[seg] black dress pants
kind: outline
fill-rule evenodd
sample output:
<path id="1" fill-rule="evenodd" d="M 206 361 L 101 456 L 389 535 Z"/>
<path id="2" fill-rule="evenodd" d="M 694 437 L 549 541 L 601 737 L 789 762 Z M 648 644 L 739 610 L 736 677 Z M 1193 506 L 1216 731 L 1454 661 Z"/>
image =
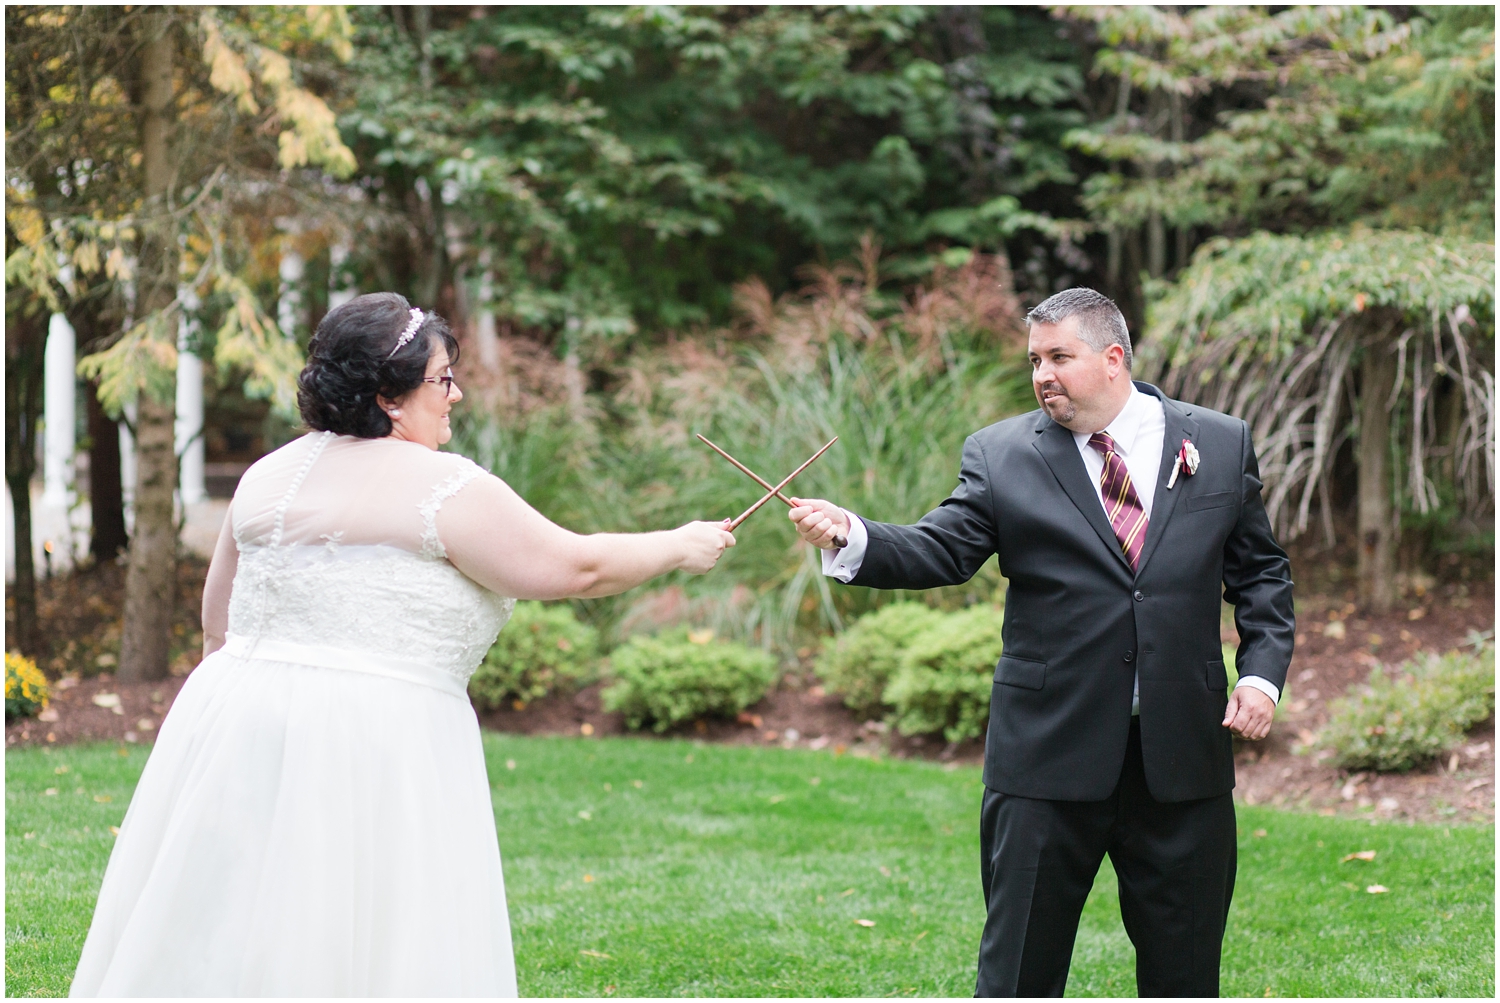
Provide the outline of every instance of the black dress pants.
<path id="1" fill-rule="evenodd" d="M 1137 718 L 1132 723 L 1122 775 L 1112 796 L 1101 802 L 1068 802 L 1023 798 L 985 789 L 982 806 L 980 863 L 988 912 L 979 953 L 977 996 L 1063 996 L 1080 916 L 1105 852 L 1117 873 L 1122 921 L 1137 953 L 1138 995 L 1218 997 L 1220 952 L 1236 872 L 1236 830 L 1232 794 L 1182 803 L 1157 803 L 1146 788 Z"/>

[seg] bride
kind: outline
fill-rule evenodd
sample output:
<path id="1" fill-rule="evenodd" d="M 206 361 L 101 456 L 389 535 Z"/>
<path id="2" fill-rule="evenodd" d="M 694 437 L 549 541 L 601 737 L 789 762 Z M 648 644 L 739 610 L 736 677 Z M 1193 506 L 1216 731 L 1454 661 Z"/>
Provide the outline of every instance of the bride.
<path id="1" fill-rule="evenodd" d="M 451 374 L 459 349 L 445 322 L 392 293 L 364 295 L 330 312 L 316 330 L 299 384 L 299 406 L 311 433 L 262 458 L 241 479 L 218 542 L 204 591 L 204 659 L 190 676 L 165 720 L 113 848 L 71 995 L 516 996 L 517 987 L 494 816 L 476 718 L 466 698 L 466 683 L 510 614 L 514 600 L 613 595 L 671 570 L 707 573 L 734 539 L 719 523 L 694 522 L 666 532 L 578 536 L 547 521 L 502 482 L 461 456 L 437 451 L 450 438 L 449 411 L 463 397 Z"/>

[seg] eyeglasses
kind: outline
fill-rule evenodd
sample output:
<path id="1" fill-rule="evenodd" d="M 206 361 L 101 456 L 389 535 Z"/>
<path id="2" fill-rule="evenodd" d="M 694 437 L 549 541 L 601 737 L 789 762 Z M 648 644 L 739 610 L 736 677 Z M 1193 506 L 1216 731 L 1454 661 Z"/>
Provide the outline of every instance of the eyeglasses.
<path id="1" fill-rule="evenodd" d="M 445 395 L 445 398 L 451 397 L 454 377 L 451 367 L 442 376 L 436 377 L 424 377 L 421 382 L 442 384 Z"/>

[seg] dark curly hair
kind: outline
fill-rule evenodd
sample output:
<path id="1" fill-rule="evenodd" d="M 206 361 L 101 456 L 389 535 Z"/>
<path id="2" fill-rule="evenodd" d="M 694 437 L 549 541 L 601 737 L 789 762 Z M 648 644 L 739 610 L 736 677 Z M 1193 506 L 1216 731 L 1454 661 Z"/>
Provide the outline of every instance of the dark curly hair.
<path id="1" fill-rule="evenodd" d="M 307 364 L 298 377 L 298 404 L 304 423 L 312 429 L 365 438 L 380 438 L 391 434 L 393 424 L 376 399 L 397 400 L 421 385 L 435 344 L 441 342 L 452 364 L 458 363 L 459 346 L 447 323 L 435 313 L 426 313 L 414 336 L 391 356 L 397 340 L 409 322 L 411 306 L 403 296 L 389 292 L 361 295 L 325 314 L 311 340 Z"/>

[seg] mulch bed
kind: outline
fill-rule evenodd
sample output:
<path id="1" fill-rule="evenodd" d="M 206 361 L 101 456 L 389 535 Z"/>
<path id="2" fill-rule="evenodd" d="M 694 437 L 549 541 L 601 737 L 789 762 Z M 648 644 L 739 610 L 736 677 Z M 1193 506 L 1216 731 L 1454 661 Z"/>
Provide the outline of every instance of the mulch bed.
<path id="1" fill-rule="evenodd" d="M 1426 821 L 1494 822 L 1495 809 L 1495 740 L 1493 720 L 1473 730 L 1456 756 L 1404 774 L 1355 775 L 1327 764 L 1303 746 L 1327 721 L 1327 703 L 1367 677 L 1373 666 L 1397 664 L 1420 651 L 1446 651 L 1464 642 L 1471 632 L 1494 630 L 1494 581 L 1479 577 L 1416 584 L 1393 612 L 1376 617 L 1358 609 L 1351 590 L 1326 573 L 1338 563 L 1294 562 L 1315 571 L 1299 583 L 1299 634 L 1287 690 L 1270 737 L 1262 743 L 1238 743 L 1236 796 L 1246 804 L 1269 804 L 1332 815 Z M 181 567 L 172 675 L 157 682 L 121 684 L 106 671 L 117 657 L 123 568 L 111 565 L 40 583 L 39 603 L 51 651 L 38 662 L 57 683 L 47 720 L 21 719 L 6 724 L 6 746 L 87 741 L 150 742 L 202 646 L 198 619 L 204 564 L 186 560 Z M 940 739 L 898 736 L 878 722 L 860 721 L 817 685 L 809 667 L 787 675 L 774 691 L 737 721 L 703 720 L 668 734 L 711 742 L 821 749 L 858 756 L 916 757 L 971 764 L 982 760 L 982 741 L 951 747 Z M 526 735 L 626 735 L 621 716 L 603 711 L 597 685 L 574 694 L 549 697 L 524 707 L 481 713 L 483 727 Z M 1231 626 L 1224 640 L 1236 640 Z"/>

